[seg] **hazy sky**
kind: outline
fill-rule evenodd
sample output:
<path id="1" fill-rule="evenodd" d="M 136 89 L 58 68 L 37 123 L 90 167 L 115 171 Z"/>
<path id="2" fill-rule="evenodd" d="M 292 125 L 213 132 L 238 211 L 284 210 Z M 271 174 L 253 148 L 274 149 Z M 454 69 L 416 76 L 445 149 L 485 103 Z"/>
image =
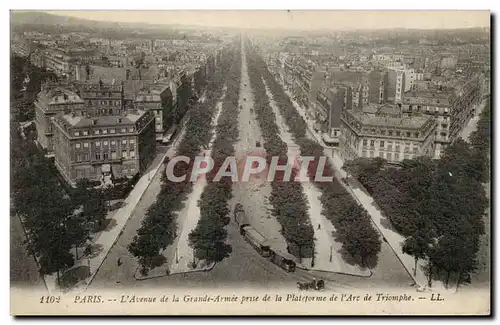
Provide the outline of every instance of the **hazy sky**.
<path id="1" fill-rule="evenodd" d="M 333 30 L 346 29 L 385 28 L 422 28 L 426 29 L 451 28 L 490 27 L 490 11 L 325 11 L 288 11 L 281 11 L 50 11 L 50 13 L 87 19 L 107 21 L 128 22 L 145 22 L 153 24 L 176 24 L 210 26 L 214 27 L 271 28 L 318 29 L 329 29 Z"/>

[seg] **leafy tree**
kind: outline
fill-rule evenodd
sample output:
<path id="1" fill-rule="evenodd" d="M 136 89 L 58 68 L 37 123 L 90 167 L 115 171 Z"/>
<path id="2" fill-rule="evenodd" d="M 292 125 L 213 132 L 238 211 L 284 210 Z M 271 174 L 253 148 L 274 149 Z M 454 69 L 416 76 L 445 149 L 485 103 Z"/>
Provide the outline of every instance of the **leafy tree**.
<path id="1" fill-rule="evenodd" d="M 189 172 L 192 166 L 189 164 L 177 163 L 174 168 L 174 176 L 187 175 L 187 180 L 183 182 L 172 182 L 165 177 L 162 178 L 162 186 L 156 202 L 150 207 L 134 239 L 128 246 L 128 250 L 136 257 L 146 273 L 153 266 L 152 261 L 159 254 L 161 250 L 172 244 L 176 235 L 176 220 L 174 212 L 178 211 L 183 208 L 183 201 L 192 189 L 192 184 L 189 180 Z M 211 125 L 206 121 L 211 121 L 215 113 L 215 107 L 223 88 L 232 59 L 228 57 L 217 66 L 216 70 L 205 86 L 206 100 L 202 103 L 189 99 L 191 95 L 189 88 L 183 89 L 180 95 L 181 99 L 180 107 L 186 109 L 190 108 L 193 113 L 189 115 L 184 135 L 177 148 L 177 154 L 190 157 L 192 162 L 194 157 L 199 154 L 200 150 L 209 144 L 211 133 Z M 183 112 L 178 110 L 173 112 L 176 123 L 182 118 Z M 218 200 L 217 210 L 222 206 Z M 223 214 L 223 209 L 217 211 Z"/>
<path id="2" fill-rule="evenodd" d="M 421 230 L 417 230 L 417 232 L 412 236 L 406 238 L 403 245 L 402 249 L 403 253 L 413 256 L 415 261 L 414 270 L 414 276 L 416 276 L 417 264 L 419 259 L 425 259 L 429 251 L 430 243 L 431 238 L 429 238 L 429 234 Z"/>

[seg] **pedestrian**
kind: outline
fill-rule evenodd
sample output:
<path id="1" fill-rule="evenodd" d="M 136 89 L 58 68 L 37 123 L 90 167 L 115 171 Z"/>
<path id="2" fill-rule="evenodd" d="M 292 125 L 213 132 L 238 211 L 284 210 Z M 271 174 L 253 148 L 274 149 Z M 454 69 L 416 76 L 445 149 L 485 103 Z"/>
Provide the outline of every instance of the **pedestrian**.
<path id="1" fill-rule="evenodd" d="M 121 263 L 121 258 L 118 258 L 117 263 L 118 266 L 121 266 L 122 262 Z"/>
<path id="2" fill-rule="evenodd" d="M 320 230 L 321 229 L 321 225 L 319 223 L 317 229 Z"/>

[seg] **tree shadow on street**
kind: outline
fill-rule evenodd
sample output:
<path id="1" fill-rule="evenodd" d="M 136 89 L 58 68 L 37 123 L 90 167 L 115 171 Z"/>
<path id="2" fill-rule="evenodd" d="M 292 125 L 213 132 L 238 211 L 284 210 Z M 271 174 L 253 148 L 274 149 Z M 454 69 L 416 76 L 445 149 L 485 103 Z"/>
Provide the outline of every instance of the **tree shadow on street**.
<path id="1" fill-rule="evenodd" d="M 384 213 L 381 213 L 382 217 L 380 221 L 381 227 L 382 225 L 385 229 L 390 230 L 394 232 L 396 232 L 392 225 L 391 221 L 386 217 Z"/>
<path id="2" fill-rule="evenodd" d="M 90 247 L 90 253 L 85 256 L 87 258 L 93 258 L 99 255 L 103 250 L 103 245 L 101 244 L 91 244 Z"/>
<path id="3" fill-rule="evenodd" d="M 114 228 L 117 224 L 116 220 L 113 218 L 108 218 L 103 220 L 99 227 L 97 227 L 96 232 L 100 232 L 102 231 L 107 232 Z"/>
<path id="4" fill-rule="evenodd" d="M 355 256 L 343 248 L 340 250 L 342 258 L 347 264 L 354 266 L 358 266 L 363 270 L 367 268 L 372 269 L 376 268 L 378 264 L 378 255 L 368 257 L 365 261 L 362 260 L 360 256 Z"/>
<path id="5" fill-rule="evenodd" d="M 162 254 L 160 254 L 152 258 L 151 263 L 151 269 L 153 269 L 157 267 L 159 267 L 163 265 L 167 262 L 167 258 Z"/>
<path id="6" fill-rule="evenodd" d="M 368 257 L 364 262 L 360 256 L 354 256 L 343 247 L 338 251 L 334 251 L 331 253 L 339 252 L 344 262 L 349 265 L 354 266 L 359 266 L 363 270 L 367 268 L 371 269 L 375 268 L 378 264 L 378 255 Z M 332 236 L 336 242 L 342 244 L 337 238 L 336 231 L 332 231 Z"/>
<path id="7" fill-rule="evenodd" d="M 77 266 L 66 271 L 61 275 L 59 283 L 59 287 L 64 291 L 68 290 L 74 286 L 79 282 L 85 279 L 90 276 L 90 270 L 88 266 Z"/>
<path id="8" fill-rule="evenodd" d="M 121 208 L 125 206 L 126 206 L 127 203 L 125 201 L 121 200 L 120 201 L 112 203 L 111 205 L 110 203 L 109 211 L 113 211 Z"/>

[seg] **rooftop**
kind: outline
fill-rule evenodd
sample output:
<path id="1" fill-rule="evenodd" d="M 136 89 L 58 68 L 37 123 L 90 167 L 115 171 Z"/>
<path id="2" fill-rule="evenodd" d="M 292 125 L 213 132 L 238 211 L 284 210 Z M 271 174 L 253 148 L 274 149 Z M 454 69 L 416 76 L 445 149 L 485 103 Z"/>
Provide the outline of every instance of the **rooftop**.
<path id="1" fill-rule="evenodd" d="M 406 128 L 415 129 L 419 129 L 425 125 L 430 119 L 428 116 L 396 117 L 387 116 L 371 116 L 364 113 L 358 112 L 348 112 L 364 126 L 389 126 Z"/>
<path id="2" fill-rule="evenodd" d="M 76 128 L 96 126 L 99 127 L 107 126 L 130 125 L 134 125 L 137 120 L 147 112 L 139 109 L 134 111 L 128 111 L 126 115 L 110 116 L 100 116 L 92 118 L 84 116 L 79 115 L 71 114 L 62 115 L 60 118 L 63 122 L 67 123 L 69 127 L 74 127 Z"/>

